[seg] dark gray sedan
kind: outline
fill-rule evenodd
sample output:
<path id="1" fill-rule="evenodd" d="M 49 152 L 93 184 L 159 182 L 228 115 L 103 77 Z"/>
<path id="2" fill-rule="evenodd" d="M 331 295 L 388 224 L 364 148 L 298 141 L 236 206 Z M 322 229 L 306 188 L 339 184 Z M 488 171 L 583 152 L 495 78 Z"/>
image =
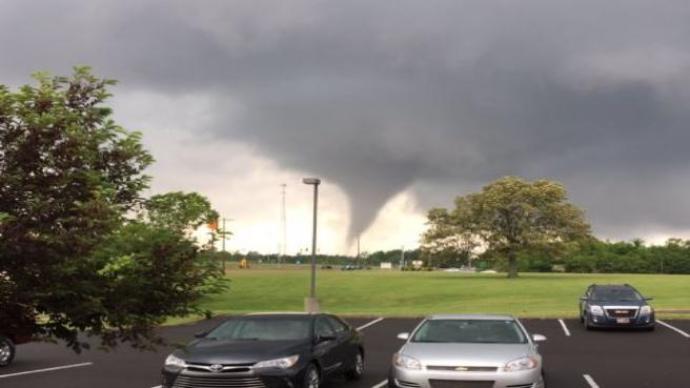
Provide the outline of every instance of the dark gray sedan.
<path id="1" fill-rule="evenodd" d="M 364 368 L 364 350 L 359 332 L 337 317 L 326 314 L 255 314 L 229 319 L 180 350 L 175 351 L 166 359 L 162 374 L 162 387 L 167 388 L 276 388 L 280 387 L 297 388 L 318 388 L 321 382 L 330 375 L 341 373 L 352 379 L 361 378 Z"/>

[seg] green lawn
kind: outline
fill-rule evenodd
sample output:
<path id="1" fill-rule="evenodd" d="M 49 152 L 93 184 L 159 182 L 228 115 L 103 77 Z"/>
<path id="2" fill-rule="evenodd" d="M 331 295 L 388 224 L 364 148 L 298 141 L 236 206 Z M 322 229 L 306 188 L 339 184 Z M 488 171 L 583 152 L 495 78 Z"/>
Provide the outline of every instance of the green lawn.
<path id="1" fill-rule="evenodd" d="M 677 311 L 690 311 L 690 275 L 571 274 L 546 274 L 522 273 L 519 279 L 509 280 L 502 274 L 471 274 L 440 272 L 408 272 L 373 270 L 345 272 L 338 270 L 319 270 L 317 277 L 317 293 L 323 310 L 344 315 L 387 316 L 419 316 L 434 313 L 508 313 L 523 317 L 576 317 L 578 298 L 590 283 L 631 283 L 645 295 L 655 297 L 652 303 L 662 316 L 690 318 L 690 313 L 677 315 Z M 217 314 L 232 314 L 262 311 L 303 311 L 303 299 L 308 292 L 309 273 L 306 267 L 297 269 L 255 268 L 248 270 L 231 269 L 228 273 L 232 285 L 227 292 L 209 298 L 202 303 Z"/>

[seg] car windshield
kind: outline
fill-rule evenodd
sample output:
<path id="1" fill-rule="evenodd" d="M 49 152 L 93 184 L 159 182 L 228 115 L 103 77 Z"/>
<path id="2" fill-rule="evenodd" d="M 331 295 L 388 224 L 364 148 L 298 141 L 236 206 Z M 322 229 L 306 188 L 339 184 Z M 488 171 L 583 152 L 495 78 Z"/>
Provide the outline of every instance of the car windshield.
<path id="1" fill-rule="evenodd" d="M 227 321 L 210 332 L 206 337 L 207 339 L 241 341 L 281 341 L 302 340 L 310 338 L 311 328 L 311 319 L 308 317 L 244 317 Z"/>
<path id="2" fill-rule="evenodd" d="M 522 329 L 518 326 L 514 320 L 483 320 L 459 319 L 437 320 L 427 320 L 417 331 L 413 338 L 412 342 L 441 343 L 490 343 L 513 344 L 526 343 L 527 339 L 525 334 Z"/>
<path id="3" fill-rule="evenodd" d="M 627 288 L 597 288 L 593 290 L 592 298 L 596 300 L 608 301 L 606 300 L 615 301 L 640 301 L 644 299 L 635 291 L 631 289 Z"/>

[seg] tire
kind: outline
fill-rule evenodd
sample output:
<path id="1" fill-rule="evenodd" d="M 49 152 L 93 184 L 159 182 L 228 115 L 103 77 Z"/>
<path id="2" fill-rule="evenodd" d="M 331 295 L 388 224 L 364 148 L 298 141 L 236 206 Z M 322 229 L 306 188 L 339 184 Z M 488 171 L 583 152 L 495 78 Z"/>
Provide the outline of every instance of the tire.
<path id="1" fill-rule="evenodd" d="M 311 363 L 306 368 L 304 375 L 302 387 L 305 388 L 319 388 L 321 381 L 321 377 L 318 369 L 315 364 Z"/>
<path id="2" fill-rule="evenodd" d="M 584 318 L 584 322 L 583 320 L 585 330 L 591 331 L 593 328 L 590 324 L 589 319 L 589 315 L 585 315 Z"/>
<path id="3" fill-rule="evenodd" d="M 353 361 L 353 365 L 351 369 L 347 370 L 345 373 L 345 377 L 349 380 L 359 380 L 363 376 L 364 370 L 364 358 L 361 351 L 358 350 Z"/>
<path id="4" fill-rule="evenodd" d="M 10 364 L 13 360 L 15 356 L 16 350 L 14 343 L 8 338 L 0 335 L 0 367 L 6 366 Z"/>

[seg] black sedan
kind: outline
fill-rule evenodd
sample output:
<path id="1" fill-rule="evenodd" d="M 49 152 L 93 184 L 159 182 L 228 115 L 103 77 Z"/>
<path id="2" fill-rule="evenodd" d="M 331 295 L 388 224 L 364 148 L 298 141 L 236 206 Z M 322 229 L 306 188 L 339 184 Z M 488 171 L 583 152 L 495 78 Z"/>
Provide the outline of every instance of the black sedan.
<path id="1" fill-rule="evenodd" d="M 594 285 L 589 286 L 585 294 L 580 300 L 580 318 L 586 329 L 609 327 L 619 327 L 642 328 L 649 330 L 653 330 L 655 326 L 655 318 L 654 309 L 647 303 L 652 298 L 645 298 L 634 288 L 628 284 L 618 285 Z"/>
<path id="2" fill-rule="evenodd" d="M 318 388 L 321 382 L 330 375 L 341 373 L 351 379 L 361 378 L 364 367 L 364 350 L 360 335 L 356 330 L 336 316 L 325 314 L 256 314 L 229 319 L 209 332 L 198 335 L 198 339 L 167 357 L 162 373 L 162 388 L 271 388 L 275 387 L 302 388 Z"/>

